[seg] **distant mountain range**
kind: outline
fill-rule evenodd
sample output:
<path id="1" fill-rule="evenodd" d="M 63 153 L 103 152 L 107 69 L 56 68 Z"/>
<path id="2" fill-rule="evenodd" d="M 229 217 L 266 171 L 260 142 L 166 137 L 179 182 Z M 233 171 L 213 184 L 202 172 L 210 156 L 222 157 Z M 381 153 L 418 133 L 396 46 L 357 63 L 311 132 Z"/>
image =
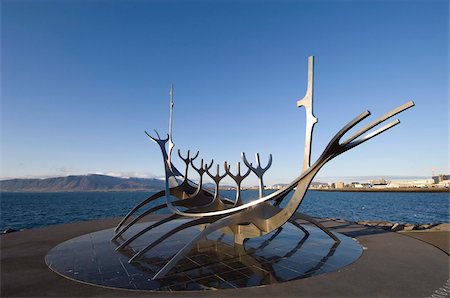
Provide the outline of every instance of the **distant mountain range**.
<path id="1" fill-rule="evenodd" d="M 0 181 L 0 191 L 5 192 L 61 192 L 106 191 L 156 191 L 163 190 L 165 186 L 164 180 L 153 178 L 122 178 L 103 175 L 91 174 L 93 175 L 86 175 L 59 177 L 43 179 L 13 179 Z"/>
<path id="2" fill-rule="evenodd" d="M 87 175 L 74 175 L 62 177 L 39 179 L 18 179 L 0 180 L 0 192 L 82 192 L 105 191 L 159 191 L 165 189 L 165 183 L 163 179 L 151 178 L 123 178 L 111 176 L 95 174 Z M 209 189 L 214 189 L 214 183 L 204 183 L 202 187 Z M 229 189 L 234 186 L 224 185 L 222 188 Z"/>

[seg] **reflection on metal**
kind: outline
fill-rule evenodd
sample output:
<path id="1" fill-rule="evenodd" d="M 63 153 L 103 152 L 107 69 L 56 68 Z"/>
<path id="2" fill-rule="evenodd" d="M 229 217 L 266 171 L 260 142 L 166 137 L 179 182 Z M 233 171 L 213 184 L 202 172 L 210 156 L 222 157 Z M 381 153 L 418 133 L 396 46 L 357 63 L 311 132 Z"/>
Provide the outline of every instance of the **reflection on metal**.
<path id="1" fill-rule="evenodd" d="M 245 250 L 242 246 L 232 246 L 228 243 L 222 243 L 219 239 L 226 235 L 224 234 L 216 240 L 211 240 L 207 238 L 203 239 L 196 244 L 194 250 L 200 253 L 210 255 L 219 255 L 227 256 L 239 262 L 243 268 L 254 269 L 252 277 L 262 279 L 255 284 L 270 284 L 284 281 L 278 274 L 278 270 L 274 268 L 277 264 L 290 258 L 300 251 L 302 247 L 308 239 L 311 233 L 307 232 L 302 237 L 298 237 L 298 243 L 294 239 L 290 245 L 295 242 L 295 246 L 288 250 L 286 248 L 286 253 L 279 255 L 275 254 L 268 256 L 264 249 L 277 239 L 284 227 L 278 227 L 271 237 L 263 241 L 256 246 Z M 311 259 L 311 267 L 306 267 L 302 272 L 297 275 L 312 275 L 319 271 L 335 253 L 340 243 L 341 242 L 332 242 L 334 243 L 324 242 L 325 247 L 329 247 L 327 253 L 325 249 L 321 258 Z M 166 260 L 162 257 L 143 257 L 144 262 L 132 262 L 131 264 L 138 267 L 145 266 L 145 264 L 160 264 Z M 133 249 L 128 250 L 122 250 L 121 253 L 125 255 L 133 255 Z M 265 256 L 263 261 L 257 258 L 258 252 L 262 252 Z M 163 240 L 158 239 L 157 242 L 161 243 Z M 169 238 L 165 235 L 163 235 L 165 239 Z M 264 271 L 259 270 L 263 267 Z M 187 270 L 193 270 L 188 267 Z M 260 273 L 265 272 L 265 274 Z"/>
<path id="2" fill-rule="evenodd" d="M 229 288 L 239 288 L 268 285 L 305 278 L 337 270 L 354 262 L 361 256 L 363 249 L 357 242 L 346 236 L 339 234 L 340 243 L 327 239 L 318 228 L 306 225 L 309 234 L 301 234 L 292 224 L 286 224 L 267 235 L 247 240 L 244 246 L 235 246 L 232 235 L 218 231 L 198 242 L 185 259 L 181 260 L 173 271 L 164 277 L 157 280 L 151 280 L 167 261 L 175 253 L 199 231 L 196 227 L 186 229 L 164 241 L 161 246 L 148 252 L 137 262 L 127 263 L 136 250 L 171 229 L 186 223 L 185 218 L 167 223 L 164 227 L 141 237 L 129 247 L 116 251 L 108 240 L 114 232 L 112 228 L 77 237 L 60 244 L 49 251 L 45 258 L 45 263 L 54 271 L 72 280 L 95 285 L 126 289 L 160 291 L 181 291 L 211 290 Z M 129 232 L 135 232 L 152 223 L 135 224 Z"/>
<path id="3" fill-rule="evenodd" d="M 159 208 L 169 207 L 173 214 L 143 229 L 120 244 L 118 249 L 126 248 L 133 241 L 154 228 L 177 218 L 184 217 L 190 220 L 167 232 L 132 256 L 128 262 L 134 262 L 142 258 L 144 254 L 176 233 L 193 226 L 199 226 L 203 229 L 171 258 L 152 279 L 158 279 L 164 277 L 199 241 L 215 231 L 233 235 L 236 248 L 242 247 L 246 239 L 263 236 L 280 228 L 288 221 L 303 229 L 295 223 L 295 219 L 303 219 L 317 226 L 328 235 L 338 244 L 340 240 L 336 236 L 317 221 L 305 214 L 298 212 L 299 207 L 311 182 L 320 169 L 328 162 L 343 153 L 363 143 L 398 124 L 400 120 L 395 120 L 369 133 L 372 128 L 414 105 L 411 101 L 391 111 L 360 129 L 346 140 L 341 142 L 345 134 L 370 115 L 370 111 L 365 111 L 344 126 L 330 141 L 318 159 L 310 166 L 313 129 L 317 119 L 313 114 L 313 57 L 309 57 L 308 64 L 308 87 L 305 97 L 297 102 L 297 106 L 304 106 L 306 113 L 306 133 L 303 169 L 298 177 L 281 189 L 268 195 L 264 194 L 263 176 L 273 162 L 270 154 L 267 166 L 262 168 L 260 164 L 259 154 L 256 154 L 257 167 L 253 166 L 242 152 L 242 160 L 248 169 L 245 175 L 240 175 L 240 164 L 238 163 L 236 175 L 231 174 L 229 165 L 225 163 L 225 173 L 221 175 L 217 164 L 216 174 L 212 175 L 209 171 L 213 163 L 204 166 L 202 158 L 199 168 L 195 167 L 192 161 L 197 158 L 198 152 L 194 158 L 189 158 L 189 150 L 186 159 L 179 155 L 186 165 L 184 176 L 173 165 L 170 157 L 173 145 L 172 136 L 173 86 L 171 88 L 169 133 L 167 139 L 162 139 L 156 131 L 157 138 L 148 135 L 160 148 L 163 156 L 165 172 L 165 190 L 166 204 L 153 207 L 137 217 L 139 219 Z M 259 186 L 259 197 L 247 203 L 242 202 L 240 195 L 242 181 L 249 175 L 251 170 L 258 178 Z M 134 220 L 126 226 L 120 229 L 133 213 L 155 199 L 164 196 L 159 192 L 132 209 L 116 228 L 116 235 L 113 240 L 122 239 L 125 231 L 138 220 Z M 220 182 L 227 174 L 237 183 L 236 197 L 234 201 L 221 197 L 219 193 Z M 215 190 L 213 194 L 203 188 L 203 176 L 205 172 L 212 178 L 215 184 Z M 197 184 L 187 178 L 189 164 L 199 175 L 199 183 Z M 168 154 L 165 146 L 168 141 Z M 288 196 L 293 190 L 293 196 Z M 178 198 L 173 201 L 172 197 Z"/>

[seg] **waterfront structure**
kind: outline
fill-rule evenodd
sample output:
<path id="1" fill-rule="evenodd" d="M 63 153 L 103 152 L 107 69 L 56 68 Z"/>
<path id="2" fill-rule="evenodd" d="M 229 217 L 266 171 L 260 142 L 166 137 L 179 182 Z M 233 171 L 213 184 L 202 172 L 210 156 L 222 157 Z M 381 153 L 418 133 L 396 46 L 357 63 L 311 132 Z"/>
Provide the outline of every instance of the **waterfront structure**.
<path id="1" fill-rule="evenodd" d="M 327 183 L 317 182 L 313 182 L 310 184 L 310 188 L 322 189 L 323 188 L 330 188 L 330 185 Z"/>
<path id="2" fill-rule="evenodd" d="M 343 182 L 336 182 L 335 184 L 335 188 L 338 189 L 343 189 L 345 187 L 345 183 Z"/>
<path id="3" fill-rule="evenodd" d="M 387 182 L 384 178 L 379 179 L 369 180 L 369 183 L 373 186 L 384 186 L 388 184 L 388 180 Z"/>
<path id="4" fill-rule="evenodd" d="M 450 175 L 440 174 L 440 175 L 432 177 L 434 184 L 439 187 L 450 187 Z"/>
<path id="5" fill-rule="evenodd" d="M 149 251 L 173 235 L 193 226 L 200 226 L 202 230 L 179 251 L 154 275 L 153 279 L 163 278 L 201 239 L 216 231 L 232 235 L 236 247 L 242 247 L 246 239 L 258 237 L 271 233 L 289 222 L 308 236 L 308 232 L 294 220 L 303 219 L 317 226 L 338 244 L 340 239 L 311 217 L 297 211 L 314 177 L 325 164 L 341 154 L 365 142 L 400 123 L 399 120 L 395 120 L 369 133 L 369 131 L 393 116 L 413 106 L 413 101 L 407 102 L 361 128 L 342 142 L 344 135 L 370 115 L 369 111 L 363 112 L 342 128 L 330 141 L 318 159 L 312 165 L 310 160 L 311 156 L 313 130 L 317 120 L 313 113 L 313 57 L 308 58 L 308 82 L 306 94 L 302 99 L 297 101 L 297 107 L 305 106 L 306 116 L 306 125 L 303 167 L 298 177 L 279 190 L 267 195 L 264 192 L 263 176 L 273 162 L 271 154 L 265 166 L 261 165 L 259 154 L 256 154 L 256 166 L 248 162 L 245 153 L 242 153 L 242 160 L 247 169 L 241 174 L 241 163 L 237 163 L 235 172 L 231 172 L 231 167 L 225 162 L 223 171 L 217 163 L 215 174 L 211 172 L 213 161 L 206 163 L 201 158 L 199 167 L 193 164 L 199 153 L 190 159 L 190 150 L 184 158 L 178 148 L 178 155 L 185 164 L 184 174 L 173 165 L 171 158 L 173 147 L 172 134 L 173 88 L 171 88 L 169 131 L 167 138 L 161 138 L 157 131 L 155 137 L 147 133 L 148 137 L 160 147 L 165 171 L 165 190 L 153 195 L 133 208 L 115 229 L 116 233 L 112 240 L 117 242 L 123 238 L 123 233 L 136 223 L 136 218 L 125 226 L 126 222 L 136 211 L 150 202 L 162 197 L 166 197 L 165 204 L 150 209 L 137 217 L 138 219 L 157 210 L 167 207 L 172 211 L 171 215 L 139 231 L 118 245 L 118 250 L 124 249 L 141 236 L 157 227 L 182 217 L 190 219 L 179 226 L 170 230 L 132 255 L 128 263 L 138 262 Z M 259 198 L 247 203 L 243 202 L 240 194 L 242 181 L 251 173 L 255 174 L 258 179 Z M 220 196 L 220 182 L 227 174 L 236 182 L 236 198 L 232 200 Z M 213 193 L 203 187 L 202 180 L 205 173 L 214 180 L 215 188 Z M 199 174 L 199 182 L 195 183 L 188 178 L 189 166 Z M 287 195 L 295 189 L 291 198 Z"/>
<path id="6" fill-rule="evenodd" d="M 384 187 L 389 188 L 429 188 L 433 187 L 433 180 L 431 179 L 420 179 L 416 180 L 399 180 L 389 181 L 387 185 Z"/>

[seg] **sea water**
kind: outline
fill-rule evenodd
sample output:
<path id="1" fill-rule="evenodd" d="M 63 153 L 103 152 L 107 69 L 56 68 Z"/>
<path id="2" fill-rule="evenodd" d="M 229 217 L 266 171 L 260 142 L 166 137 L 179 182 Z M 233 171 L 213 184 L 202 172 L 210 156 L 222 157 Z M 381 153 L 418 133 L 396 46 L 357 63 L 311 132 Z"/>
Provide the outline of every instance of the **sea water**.
<path id="1" fill-rule="evenodd" d="M 0 231 L 10 228 L 18 230 L 72 222 L 124 216 L 134 206 L 152 194 L 152 192 L 65 192 L 63 193 L 1 193 L 0 205 L 1 209 L 0 224 Z M 449 211 L 450 205 L 448 193 L 380 192 L 334 192 L 308 191 L 298 210 L 315 217 L 328 217 L 344 219 L 353 221 L 368 220 L 378 220 L 405 223 L 421 224 L 426 223 L 449 222 Z M 258 196 L 257 191 L 248 190 L 241 192 L 245 201 L 249 201 Z M 223 191 L 222 194 L 233 199 L 236 191 Z M 164 203 L 165 198 L 153 202 L 151 206 Z M 158 213 L 169 213 L 168 209 L 163 209 Z"/>

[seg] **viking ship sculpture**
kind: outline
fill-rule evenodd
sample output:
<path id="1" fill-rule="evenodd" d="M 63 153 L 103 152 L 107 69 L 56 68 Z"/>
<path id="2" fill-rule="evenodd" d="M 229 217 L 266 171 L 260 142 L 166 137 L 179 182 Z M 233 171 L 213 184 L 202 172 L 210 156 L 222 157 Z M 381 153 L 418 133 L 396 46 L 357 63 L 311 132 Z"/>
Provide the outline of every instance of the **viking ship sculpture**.
<path id="1" fill-rule="evenodd" d="M 306 94 L 302 99 L 297 101 L 297 107 L 305 106 L 306 116 L 306 126 L 303 167 L 299 176 L 284 187 L 266 196 L 264 190 L 263 176 L 273 162 L 270 154 L 268 163 L 265 167 L 261 166 L 259 154 L 256 154 L 256 166 L 249 162 L 243 152 L 241 157 L 248 170 L 241 174 L 241 163 L 237 163 L 236 174 L 232 173 L 230 165 L 225 161 L 222 175 L 218 163 L 215 173 L 210 173 L 214 162 L 207 163 L 202 159 L 197 164 L 198 152 L 191 158 L 189 149 L 185 158 L 178 149 L 178 155 L 185 164 L 185 169 L 183 174 L 173 165 L 171 157 L 174 146 L 172 138 L 173 87 L 170 92 L 170 105 L 169 132 L 165 140 L 156 132 L 156 137 L 150 135 L 146 132 L 147 136 L 159 146 L 163 157 L 165 173 L 165 189 L 151 196 L 134 207 L 122 220 L 115 229 L 116 233 L 112 240 L 118 244 L 117 250 L 126 249 L 131 243 L 151 230 L 168 222 L 181 218 L 191 219 L 170 230 L 137 252 L 129 259 L 129 263 L 135 262 L 142 258 L 144 254 L 171 236 L 190 227 L 199 226 L 200 230 L 197 236 L 192 239 L 155 274 L 153 279 L 163 278 L 199 241 L 215 231 L 234 235 L 234 246 L 244 250 L 244 243 L 246 239 L 263 236 L 278 229 L 288 222 L 299 228 L 306 236 L 309 232 L 295 220 L 302 219 L 318 227 L 339 244 L 339 238 L 313 218 L 297 211 L 313 178 L 326 163 L 343 153 L 365 142 L 400 123 L 399 119 L 395 120 L 369 133 L 369 131 L 393 116 L 413 106 L 413 101 L 407 102 L 361 128 L 343 141 L 342 140 L 346 133 L 370 115 L 370 111 L 365 111 L 345 125 L 330 141 L 318 159 L 311 165 L 311 155 L 313 131 L 317 120 L 313 113 L 314 59 L 311 55 L 308 59 L 308 82 Z M 152 223 L 130 237 L 124 238 L 124 233 L 139 221 L 148 215 L 163 208 L 167 208 L 173 213 L 160 220 Z M 258 177 L 259 197 L 245 204 L 241 196 L 241 183 L 252 172 Z M 220 195 L 220 181 L 227 175 L 233 179 L 236 185 L 236 197 L 233 201 Z M 148 209 L 130 221 L 132 215 L 153 201 L 163 197 L 167 199 L 165 203 Z M 203 187 L 203 178 L 205 173 L 214 181 L 215 189 L 211 192 Z M 189 165 L 198 173 L 198 182 L 196 183 L 188 178 Z M 293 191 L 292 197 L 287 195 Z"/>

